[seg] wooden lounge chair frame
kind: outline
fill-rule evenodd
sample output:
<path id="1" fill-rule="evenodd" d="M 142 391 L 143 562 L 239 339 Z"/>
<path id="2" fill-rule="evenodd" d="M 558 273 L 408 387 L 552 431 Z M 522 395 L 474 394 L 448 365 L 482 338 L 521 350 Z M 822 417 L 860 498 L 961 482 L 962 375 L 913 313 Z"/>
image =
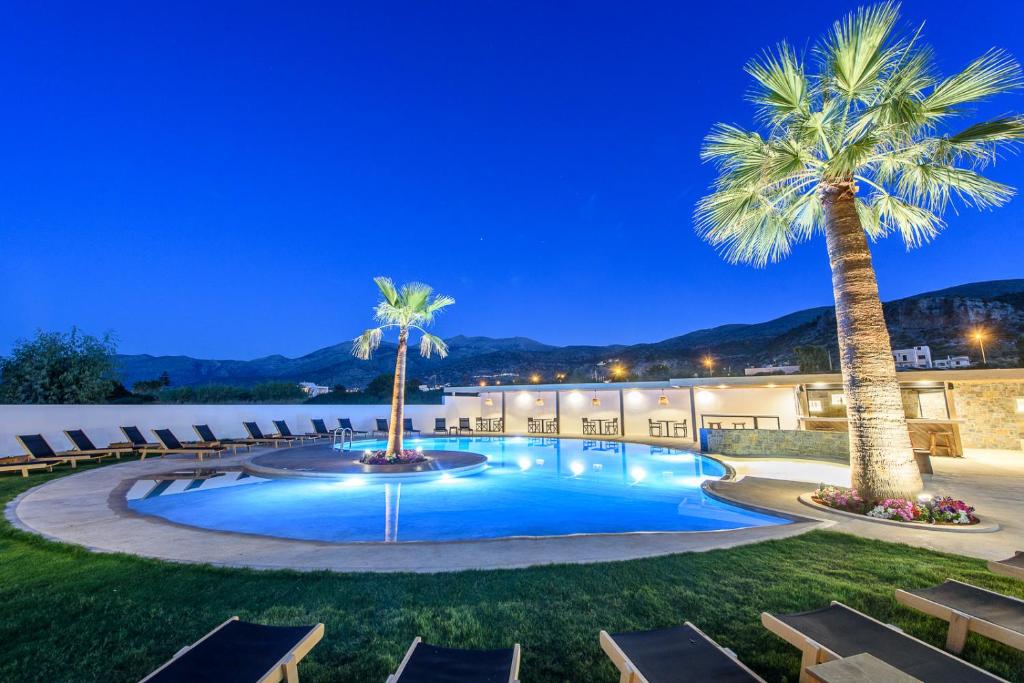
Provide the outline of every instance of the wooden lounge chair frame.
<path id="1" fill-rule="evenodd" d="M 353 425 L 350 418 L 337 418 L 338 424 L 339 425 L 338 429 L 345 430 L 349 430 L 354 437 L 358 435 L 370 435 L 369 431 L 356 429 Z M 343 423 L 348 422 L 347 426 Z"/>
<path id="2" fill-rule="evenodd" d="M 837 653 L 822 645 L 768 612 L 762 612 L 761 617 L 762 625 L 770 632 L 789 643 L 801 651 L 799 683 L 815 683 L 815 679 L 808 674 L 807 669 L 815 665 L 842 658 Z M 905 637 L 915 640 L 921 645 L 942 656 L 951 658 L 996 680 L 1002 679 L 964 660 L 959 660 L 949 653 L 906 633 L 901 629 L 891 624 L 887 624 L 837 601 L 832 601 L 829 605 L 836 605 L 852 611 L 862 617 L 887 628 Z"/>
<path id="3" fill-rule="evenodd" d="M 282 443 L 287 445 L 292 443 L 295 440 L 284 437 L 276 436 L 268 436 L 264 435 L 255 421 L 243 421 L 243 426 L 249 434 L 253 443 L 259 445 L 272 444 L 275 449 Z M 258 436 L 253 431 L 250 425 L 255 426 L 260 435 Z"/>
<path id="4" fill-rule="evenodd" d="M 105 457 L 110 457 L 110 454 L 102 455 L 85 453 L 77 451 L 65 452 L 58 452 L 54 450 L 42 435 L 39 435 L 54 454 L 53 456 L 44 456 L 46 457 L 35 456 L 32 451 L 23 439 L 23 436 L 37 436 L 35 435 L 17 435 L 16 438 L 23 448 L 28 456 L 30 462 L 43 463 L 51 463 L 55 465 L 66 464 L 70 464 L 73 469 L 77 467 L 78 461 L 86 461 L 99 460 Z"/>
<path id="5" fill-rule="evenodd" d="M 278 430 L 277 438 L 298 440 L 303 445 L 307 439 L 315 443 L 321 438 L 325 438 L 325 436 L 316 433 L 296 434 L 291 433 L 290 427 L 288 425 L 286 420 L 282 419 L 272 421 Z M 284 425 L 283 430 L 280 425 Z"/>
<path id="6" fill-rule="evenodd" d="M 133 428 L 138 431 L 140 436 L 144 437 L 142 430 L 134 425 L 129 426 L 119 426 L 119 428 L 127 440 L 124 444 L 132 447 L 140 455 L 140 459 L 144 460 L 146 456 L 154 452 L 159 453 L 162 446 L 158 443 L 144 442 L 146 443 L 136 443 L 131 437 L 128 430 Z M 122 444 L 111 444 L 118 447 Z"/>
<path id="7" fill-rule="evenodd" d="M 54 466 L 63 463 L 40 462 L 39 461 L 33 462 L 31 458 L 26 458 L 23 462 L 0 463 L 0 472 L 7 472 L 20 471 L 22 477 L 27 479 L 30 470 L 39 469 L 45 469 L 49 472 L 52 472 Z"/>
<path id="8" fill-rule="evenodd" d="M 1024 567 L 1017 567 L 1006 563 L 1006 561 L 992 560 L 987 562 L 987 568 L 994 573 L 1013 578 L 1024 580 Z M 1014 557 L 1009 559 L 1015 559 L 1024 556 L 1024 552 L 1020 551 L 1016 551 Z"/>
<path id="9" fill-rule="evenodd" d="M 238 448 L 245 447 L 247 451 L 251 451 L 252 447 L 256 445 L 261 445 L 253 439 L 247 439 L 227 438 L 225 439 L 217 438 L 207 423 L 202 425 L 192 425 L 194 431 L 199 438 L 199 441 L 189 443 L 196 445 L 218 445 L 227 448 L 231 448 L 233 455 L 237 455 Z M 213 439 L 205 439 L 199 427 L 204 427 L 210 435 L 214 437 Z"/>
<path id="10" fill-rule="evenodd" d="M 76 448 L 68 453 L 99 454 L 108 454 L 112 456 L 116 459 L 120 459 L 122 454 L 129 455 L 135 453 L 135 448 L 128 445 L 116 444 L 111 444 L 104 448 L 81 449 L 71 435 L 74 432 L 79 431 L 91 443 L 89 438 L 84 429 L 78 428 L 79 429 L 62 430 L 68 440 Z"/>
<path id="11" fill-rule="evenodd" d="M 417 647 L 422 641 L 422 637 L 416 636 L 407 650 L 401 662 L 395 672 L 386 679 L 385 683 L 399 683 L 403 674 Z M 521 656 L 521 650 L 520 646 L 517 642 L 513 647 L 513 654 L 508 683 L 519 683 L 519 672 Z"/>
<path id="12" fill-rule="evenodd" d="M 948 605 L 931 600 L 923 596 L 898 589 L 895 592 L 896 601 L 904 606 L 943 620 L 949 623 L 946 645 L 946 649 L 955 654 L 960 654 L 965 646 L 968 633 L 973 632 L 1024 652 L 1024 634 L 975 616 L 959 611 Z M 970 587 L 1001 599 L 1008 599 L 1020 603 L 1024 608 L 1024 601 L 992 591 L 951 579 L 946 580 Z"/>
<path id="13" fill-rule="evenodd" d="M 599 642 L 602 649 L 620 673 L 619 683 L 648 683 L 648 680 L 621 648 L 612 635 L 602 629 L 599 634 Z M 723 647 L 690 622 L 686 621 L 683 625 L 692 629 L 709 644 L 732 659 L 738 667 L 750 675 L 752 680 L 764 682 L 764 680 L 738 659 L 734 652 Z"/>
<path id="14" fill-rule="evenodd" d="M 319 623 L 314 626 L 309 635 L 282 657 L 263 677 L 259 679 L 259 683 L 277 683 L 283 681 L 287 683 L 297 683 L 299 679 L 297 668 L 299 662 L 320 642 L 324 634 L 324 623 Z M 144 683 L 155 677 L 158 673 L 172 666 L 177 660 L 212 636 L 232 622 L 240 620 L 238 616 L 233 616 L 192 644 L 181 649 L 168 661 L 145 677 L 139 683 Z"/>
<path id="15" fill-rule="evenodd" d="M 152 432 L 157 438 L 161 445 L 160 449 L 149 451 L 158 454 L 162 457 L 169 454 L 194 454 L 198 460 L 202 461 L 204 455 L 217 455 L 219 458 L 226 449 L 222 446 L 211 446 L 207 447 L 195 445 L 187 446 L 179 441 L 183 448 L 173 448 L 168 446 L 163 440 L 158 433 L 161 429 L 153 429 Z M 177 438 L 170 429 L 167 429 L 171 434 L 177 441 Z"/>

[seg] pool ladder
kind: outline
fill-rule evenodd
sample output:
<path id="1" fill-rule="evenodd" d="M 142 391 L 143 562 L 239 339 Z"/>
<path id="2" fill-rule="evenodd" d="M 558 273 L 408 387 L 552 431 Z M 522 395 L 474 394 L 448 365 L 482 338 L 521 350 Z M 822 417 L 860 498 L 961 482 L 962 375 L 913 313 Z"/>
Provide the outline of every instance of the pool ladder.
<path id="1" fill-rule="evenodd" d="M 344 451 L 346 442 L 348 445 L 348 450 L 352 450 L 354 437 L 353 430 L 348 428 L 336 428 L 333 433 L 333 440 L 332 447 L 336 450 Z"/>

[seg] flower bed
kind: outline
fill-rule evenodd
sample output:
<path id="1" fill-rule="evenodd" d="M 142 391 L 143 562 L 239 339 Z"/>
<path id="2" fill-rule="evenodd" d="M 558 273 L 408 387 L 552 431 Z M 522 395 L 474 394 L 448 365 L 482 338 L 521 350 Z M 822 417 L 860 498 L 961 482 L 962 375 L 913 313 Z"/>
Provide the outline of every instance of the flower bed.
<path id="1" fill-rule="evenodd" d="M 974 514 L 974 508 L 962 501 L 946 496 L 923 497 L 917 501 L 905 499 L 887 499 L 870 502 L 861 497 L 855 489 L 832 486 L 820 486 L 813 495 L 813 501 L 831 508 L 875 518 L 913 523 L 949 525 L 965 525 L 976 524 L 979 520 Z"/>
<path id="2" fill-rule="evenodd" d="M 372 465 L 392 465 L 413 464 L 423 462 L 430 459 L 420 450 L 406 449 L 397 454 L 393 454 L 389 456 L 385 450 L 365 451 L 360 459 L 360 463 Z"/>

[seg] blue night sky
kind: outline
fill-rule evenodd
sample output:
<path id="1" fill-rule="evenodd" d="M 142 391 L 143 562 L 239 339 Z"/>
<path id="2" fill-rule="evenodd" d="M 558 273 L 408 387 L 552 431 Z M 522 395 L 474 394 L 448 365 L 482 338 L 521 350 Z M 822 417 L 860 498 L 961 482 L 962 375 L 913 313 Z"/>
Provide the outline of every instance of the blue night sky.
<path id="1" fill-rule="evenodd" d="M 744 62 L 782 38 L 808 46 L 853 2 L 482 3 L 454 3 L 123 3 L 5 2 L 0 26 L 0 353 L 38 328 L 116 332 L 121 352 L 248 358 L 274 353 L 297 355 L 352 337 L 370 322 L 374 274 L 426 281 L 459 301 L 436 326 L 439 334 L 521 335 L 556 344 L 652 341 L 724 322 L 759 322 L 800 308 L 832 303 L 829 272 L 821 238 L 800 247 L 788 261 L 762 270 L 728 265 L 692 233 L 692 208 L 713 175 L 697 158 L 702 137 L 716 120 L 751 125 Z M 948 215 L 949 230 L 927 249 L 907 254 L 898 238 L 878 245 L 874 253 L 884 299 L 971 281 L 1022 276 L 1020 238 L 1024 199 L 995 212 Z M 996 45 L 1024 59 L 1024 10 L 1019 2 L 905 2 L 904 21 L 921 22 L 946 74 Z M 1024 158 L 1010 156 L 990 171 L 996 179 L 1024 187 Z M 1016 93 L 981 109 L 987 114 L 1024 110 L 1024 94 Z"/>

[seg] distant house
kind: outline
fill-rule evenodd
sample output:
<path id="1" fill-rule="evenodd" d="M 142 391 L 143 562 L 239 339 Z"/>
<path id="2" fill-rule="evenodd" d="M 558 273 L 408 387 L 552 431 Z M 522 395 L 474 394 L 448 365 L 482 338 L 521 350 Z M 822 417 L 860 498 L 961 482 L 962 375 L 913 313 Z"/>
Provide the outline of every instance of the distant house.
<path id="1" fill-rule="evenodd" d="M 947 359 L 934 359 L 932 367 L 936 369 L 956 369 L 969 368 L 971 364 L 970 360 L 968 356 L 947 356 Z"/>
<path id="2" fill-rule="evenodd" d="M 928 345 L 904 349 L 895 349 L 891 351 L 897 368 L 900 369 L 929 369 L 933 367 L 930 348 Z"/>
<path id="3" fill-rule="evenodd" d="M 799 365 L 779 365 L 781 366 L 767 365 L 769 366 L 745 368 L 744 372 L 746 376 L 771 375 L 787 375 L 799 373 L 800 369 Z"/>
<path id="4" fill-rule="evenodd" d="M 298 385 L 302 390 L 306 394 L 311 398 L 330 393 L 331 389 L 326 386 L 320 385 L 310 382 L 300 382 Z"/>

